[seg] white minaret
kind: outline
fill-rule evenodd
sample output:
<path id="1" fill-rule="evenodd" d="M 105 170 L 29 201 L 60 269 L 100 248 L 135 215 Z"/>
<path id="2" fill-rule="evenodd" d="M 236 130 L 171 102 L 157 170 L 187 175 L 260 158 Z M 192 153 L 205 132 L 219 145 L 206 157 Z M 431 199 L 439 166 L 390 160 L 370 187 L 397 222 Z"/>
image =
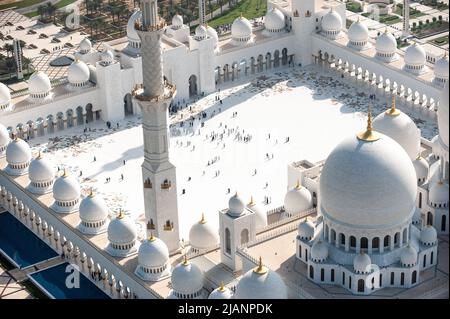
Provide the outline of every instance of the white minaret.
<path id="1" fill-rule="evenodd" d="M 18 79 L 20 80 L 23 79 L 23 71 L 22 54 L 22 50 L 21 48 L 19 39 L 15 39 L 13 40 L 14 54 L 16 65 L 17 80 Z"/>
<path id="2" fill-rule="evenodd" d="M 404 37 L 408 37 L 410 33 L 409 32 L 410 27 L 409 26 L 409 13 L 410 7 L 409 0 L 403 0 L 403 23 L 402 36 Z"/>
<path id="3" fill-rule="evenodd" d="M 205 0 L 199 0 L 199 23 L 200 25 L 204 25 L 206 22 L 206 9 Z"/>
<path id="4" fill-rule="evenodd" d="M 144 161 L 142 165 L 142 171 L 144 186 L 145 213 L 147 225 L 147 236 L 151 233 L 165 242 L 170 252 L 178 251 L 180 244 L 177 199 L 176 168 L 169 160 L 169 129 L 168 108 L 176 92 L 174 86 L 163 80 L 163 71 L 161 37 L 165 28 L 165 22 L 157 15 L 157 0 L 141 0 L 142 21 L 136 23 L 135 27 L 141 40 L 142 67 L 143 73 L 143 89 L 135 96 L 142 110 L 142 121 L 144 140 Z"/>

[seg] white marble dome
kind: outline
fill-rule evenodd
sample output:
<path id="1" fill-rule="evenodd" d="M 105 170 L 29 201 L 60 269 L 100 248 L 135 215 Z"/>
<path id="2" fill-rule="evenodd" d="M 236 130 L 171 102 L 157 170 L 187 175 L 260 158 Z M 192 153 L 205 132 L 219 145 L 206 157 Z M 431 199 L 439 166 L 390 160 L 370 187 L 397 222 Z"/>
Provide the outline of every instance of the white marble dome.
<path id="1" fill-rule="evenodd" d="M 105 64 L 110 64 L 114 62 L 114 57 L 113 53 L 109 50 L 108 49 L 104 49 L 101 54 L 101 61 Z"/>
<path id="2" fill-rule="evenodd" d="M 205 28 L 207 29 L 207 33 L 208 37 L 212 38 L 213 39 L 214 47 L 216 48 L 219 42 L 219 38 L 217 32 L 214 27 L 208 26 Z"/>
<path id="3" fill-rule="evenodd" d="M 11 99 L 10 91 L 6 85 L 0 82 L 0 110 L 7 108 L 9 106 Z"/>
<path id="4" fill-rule="evenodd" d="M 46 96 L 49 92 L 51 89 L 51 84 L 47 74 L 41 71 L 36 71 L 38 72 L 33 73 L 29 79 L 28 82 L 28 87 L 30 95 L 38 97 L 41 96 Z"/>
<path id="5" fill-rule="evenodd" d="M 311 249 L 311 256 L 312 260 L 316 262 L 320 262 L 325 261 L 328 257 L 328 248 L 327 244 L 321 241 L 321 240 L 317 240 L 313 245 Z"/>
<path id="6" fill-rule="evenodd" d="M 417 156 L 416 159 L 413 160 L 413 165 L 415 169 L 416 173 L 417 179 L 422 182 L 426 180 L 428 178 L 429 168 L 429 163 L 421 156 Z"/>
<path id="7" fill-rule="evenodd" d="M 122 213 L 120 213 L 117 217 L 111 220 L 108 226 L 107 233 L 108 231 L 108 239 L 110 243 L 118 245 L 131 243 L 135 241 L 137 237 L 137 231 L 136 226 L 134 222 L 131 218 L 127 216 Z"/>
<path id="8" fill-rule="evenodd" d="M 218 230 L 216 230 L 212 224 L 207 222 L 203 215 L 200 221 L 194 224 L 191 228 L 189 232 L 189 243 L 191 247 L 197 250 L 207 250 L 215 247 L 219 245 L 220 238 L 219 237 Z"/>
<path id="9" fill-rule="evenodd" d="M 16 137 L 9 143 L 6 149 L 6 160 L 9 165 L 19 165 L 24 164 L 30 162 L 32 158 L 30 146 L 25 141 L 21 139 Z"/>
<path id="10" fill-rule="evenodd" d="M 247 206 L 247 207 L 255 213 L 255 227 L 257 232 L 261 230 L 268 225 L 267 214 L 263 208 L 254 201 L 252 196 L 250 201 Z"/>
<path id="11" fill-rule="evenodd" d="M 286 285 L 278 274 L 262 265 L 261 260 L 260 263 L 256 268 L 250 270 L 242 276 L 237 285 L 234 299 L 287 299 L 287 292 Z"/>
<path id="12" fill-rule="evenodd" d="M 449 82 L 447 82 L 443 90 L 439 101 L 439 105 L 437 113 L 438 121 L 439 134 L 439 138 L 444 144 L 447 149 L 449 148 Z"/>
<path id="13" fill-rule="evenodd" d="M 412 266 L 416 264 L 418 256 L 417 251 L 415 248 L 409 245 L 407 247 L 403 248 L 403 249 L 400 256 L 400 261 L 403 266 Z"/>
<path id="14" fill-rule="evenodd" d="M 246 18 L 241 16 L 241 17 L 236 18 L 232 24 L 231 30 L 231 34 L 233 39 L 242 39 L 246 40 L 250 38 L 252 34 L 252 27 L 250 22 Z"/>
<path id="15" fill-rule="evenodd" d="M 433 226 L 429 225 L 427 225 L 423 227 L 420 233 L 420 241 L 422 244 L 429 245 L 434 245 L 437 241 L 437 234 L 436 230 Z"/>
<path id="16" fill-rule="evenodd" d="M 348 30 L 348 37 L 350 41 L 355 42 L 367 42 L 369 38 L 369 31 L 366 25 L 364 24 L 358 19 L 357 21 L 353 22 Z"/>
<path id="17" fill-rule="evenodd" d="M 207 30 L 205 26 L 203 25 L 198 25 L 195 30 L 195 33 L 194 38 L 197 40 L 202 40 L 206 38 L 207 36 Z"/>
<path id="18" fill-rule="evenodd" d="M 229 200 L 228 205 L 229 205 L 229 209 L 228 213 L 232 216 L 239 216 L 243 214 L 244 213 L 245 205 L 245 204 L 238 194 L 236 192 L 236 194 L 232 196 Z"/>
<path id="19" fill-rule="evenodd" d="M 396 53 L 397 47 L 397 43 L 395 38 L 391 33 L 386 30 L 386 31 L 382 33 L 378 36 L 376 40 L 376 45 L 375 43 L 377 53 L 392 54 Z"/>
<path id="20" fill-rule="evenodd" d="M 31 161 L 28 172 L 28 177 L 32 183 L 39 183 L 44 182 L 51 181 L 55 179 L 56 171 L 54 164 L 46 157 L 45 158 L 40 152 L 39 155 Z"/>
<path id="21" fill-rule="evenodd" d="M 284 15 L 279 9 L 275 8 L 271 8 L 266 14 L 264 20 L 265 29 L 272 32 L 279 32 L 285 29 L 285 17 Z"/>
<path id="22" fill-rule="evenodd" d="M 437 206 L 441 205 L 445 206 L 448 204 L 449 200 L 449 188 L 448 184 L 443 182 L 444 181 L 438 181 L 431 185 L 429 193 L 429 202 L 433 205 L 437 205 Z"/>
<path id="23" fill-rule="evenodd" d="M 233 295 L 231 290 L 227 287 L 222 285 L 221 286 L 213 290 L 210 294 L 208 298 L 209 299 L 231 299 Z"/>
<path id="24" fill-rule="evenodd" d="M 7 146 L 10 141 L 10 139 L 8 131 L 5 126 L 0 123 L 0 154 L 2 153 Z"/>
<path id="25" fill-rule="evenodd" d="M 109 216 L 108 208 L 105 202 L 102 197 L 97 195 L 96 193 L 91 190 L 90 194 L 82 199 L 80 203 L 79 210 L 79 216 L 82 221 L 89 222 L 95 222 L 104 220 Z"/>
<path id="26" fill-rule="evenodd" d="M 204 283 L 204 279 L 203 274 L 200 268 L 185 258 L 185 260 L 174 267 L 171 277 L 172 288 L 176 293 L 184 295 L 196 294 L 202 290 Z"/>
<path id="27" fill-rule="evenodd" d="M 447 54 L 446 54 L 443 56 L 435 62 L 434 67 L 434 71 L 435 77 L 442 79 L 448 80 L 449 76 L 449 60 Z M 0 103 L 1 105 L 1 101 Z"/>
<path id="28" fill-rule="evenodd" d="M 373 126 L 376 131 L 388 136 L 393 139 L 402 146 L 412 160 L 416 158 L 420 150 L 421 134 L 413 120 L 406 114 L 395 108 L 395 102 L 393 102 L 393 106 L 388 110 L 376 116 L 373 122 Z"/>
<path id="29" fill-rule="evenodd" d="M 330 32 L 337 32 L 341 30 L 342 28 L 342 19 L 340 15 L 335 11 L 331 9 L 328 13 L 323 16 L 321 24 L 322 28 L 323 31 Z"/>
<path id="30" fill-rule="evenodd" d="M 404 59 L 406 65 L 412 65 L 416 66 L 425 65 L 426 59 L 426 53 L 422 46 L 416 42 L 408 47 L 405 52 Z"/>
<path id="31" fill-rule="evenodd" d="M 408 155 L 400 145 L 388 136 L 367 129 L 362 133 L 345 138 L 330 154 L 326 160 L 320 177 L 321 210 L 324 217 L 334 222 L 355 228 L 377 228 L 381 230 L 385 227 L 391 227 L 408 221 L 413 215 L 417 190 L 417 182 L 414 167 Z"/>
<path id="32" fill-rule="evenodd" d="M 136 9 L 129 19 L 127 23 L 126 31 L 128 40 L 132 42 L 140 42 L 140 39 L 136 31 L 135 27 L 135 23 L 140 21 L 142 17 L 142 12 L 138 9 Z"/>
<path id="33" fill-rule="evenodd" d="M 92 44 L 90 40 L 88 38 L 85 38 L 80 42 L 79 47 L 79 51 L 82 53 L 86 53 L 90 52 L 92 48 Z"/>
<path id="34" fill-rule="evenodd" d="M 76 60 L 69 66 L 68 71 L 68 77 L 69 83 L 76 85 L 83 85 L 87 83 L 89 81 L 90 73 L 88 66 L 84 62 L 79 60 Z"/>
<path id="35" fill-rule="evenodd" d="M 153 236 L 147 239 L 142 242 L 139 248 L 138 255 L 138 261 L 139 265 L 150 268 L 162 267 L 168 263 L 169 259 L 169 251 L 167 245 L 160 239 Z"/>
<path id="36" fill-rule="evenodd" d="M 295 187 L 287 192 L 284 198 L 284 207 L 286 212 L 291 215 L 305 211 L 313 207 L 313 203 L 312 196 L 309 190 L 302 186 L 298 184 Z"/>
<path id="37" fill-rule="evenodd" d="M 183 19 L 183 17 L 177 13 L 172 18 L 172 28 L 174 29 L 178 29 L 182 27 L 184 22 Z"/>
<path id="38" fill-rule="evenodd" d="M 298 234 L 300 238 L 309 240 L 312 238 L 313 238 L 315 230 L 314 223 L 313 225 L 312 221 L 307 218 L 305 219 L 304 219 L 299 223 L 298 230 Z"/>
<path id="39" fill-rule="evenodd" d="M 354 258 L 353 263 L 353 267 L 356 273 L 368 273 L 371 271 L 370 266 L 372 264 L 371 259 L 369 255 L 365 253 L 358 253 Z"/>
<path id="40" fill-rule="evenodd" d="M 77 179 L 73 175 L 69 174 L 65 171 L 62 175 L 56 178 L 55 182 L 53 186 L 53 196 L 56 201 L 63 202 L 68 202 L 73 201 L 79 198 L 81 193 L 80 192 L 80 186 Z"/>

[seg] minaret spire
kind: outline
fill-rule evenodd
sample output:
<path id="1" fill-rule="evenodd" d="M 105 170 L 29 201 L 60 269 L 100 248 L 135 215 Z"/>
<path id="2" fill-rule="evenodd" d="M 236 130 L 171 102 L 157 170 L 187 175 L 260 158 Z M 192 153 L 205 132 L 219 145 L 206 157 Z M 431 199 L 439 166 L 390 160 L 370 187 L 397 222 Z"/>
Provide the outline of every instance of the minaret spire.
<path id="1" fill-rule="evenodd" d="M 206 7 L 205 0 L 198 0 L 199 14 L 199 24 L 201 25 L 205 25 L 206 21 Z"/>

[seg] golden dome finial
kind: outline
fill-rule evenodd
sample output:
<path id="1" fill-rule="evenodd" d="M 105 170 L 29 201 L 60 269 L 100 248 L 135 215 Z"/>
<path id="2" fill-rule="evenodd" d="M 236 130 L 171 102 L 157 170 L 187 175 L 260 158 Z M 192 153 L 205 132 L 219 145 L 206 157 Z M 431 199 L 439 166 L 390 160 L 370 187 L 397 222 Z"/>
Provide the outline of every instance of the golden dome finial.
<path id="1" fill-rule="evenodd" d="M 219 292 L 224 292 L 226 290 L 224 284 L 224 283 L 222 280 L 218 289 Z"/>
<path id="2" fill-rule="evenodd" d="M 254 206 L 255 204 L 253 196 L 252 195 L 249 203 L 248 206 Z"/>
<path id="3" fill-rule="evenodd" d="M 388 33 L 388 29 L 386 25 L 384 33 L 387 34 Z"/>
<path id="4" fill-rule="evenodd" d="M 392 95 L 392 99 L 391 108 L 384 113 L 390 116 L 396 116 L 400 115 L 400 111 L 397 109 L 396 108 L 396 100 L 395 95 Z"/>
<path id="5" fill-rule="evenodd" d="M 418 160 L 422 159 L 422 153 L 423 152 L 419 151 L 417 156 L 416 159 Z"/>
<path id="6" fill-rule="evenodd" d="M 95 193 L 92 187 L 90 189 L 89 197 L 91 197 L 91 198 L 95 196 Z"/>
<path id="7" fill-rule="evenodd" d="M 155 237 L 154 236 L 152 230 L 150 233 L 150 238 L 149 236 L 148 241 L 152 242 L 153 241 L 157 238 Z"/>
<path id="8" fill-rule="evenodd" d="M 204 213 L 202 213 L 201 218 L 202 219 L 198 222 L 201 224 L 205 224 L 206 223 L 206 219 L 205 218 Z"/>
<path id="9" fill-rule="evenodd" d="M 119 213 L 117 217 L 119 219 L 123 219 L 124 218 L 124 214 L 122 208 L 120 208 L 119 211 Z"/>
<path id="10" fill-rule="evenodd" d="M 42 153 L 40 149 L 38 152 L 37 160 L 38 159 L 42 159 Z"/>
<path id="11" fill-rule="evenodd" d="M 371 108 L 369 105 L 368 112 L 367 126 L 366 131 L 361 132 L 357 134 L 357 138 L 360 140 L 370 142 L 376 141 L 381 138 L 380 134 L 373 130 L 372 123 L 372 117 Z"/>
<path id="12" fill-rule="evenodd" d="M 263 267 L 262 258 L 260 255 L 259 260 L 259 262 L 257 267 L 254 270 L 254 272 L 257 274 L 261 274 L 259 275 L 267 273 L 267 269 L 264 265 Z"/>
<path id="13" fill-rule="evenodd" d="M 63 173 L 62 177 L 67 177 L 69 175 L 66 167 L 64 167 Z"/>
<path id="14" fill-rule="evenodd" d="M 184 259 L 182 263 L 185 267 L 186 266 L 190 264 L 190 263 L 187 257 L 187 254 L 184 255 Z"/>
<path id="15" fill-rule="evenodd" d="M 300 181 L 300 179 L 297 179 L 296 186 L 295 184 L 295 189 L 299 190 L 300 189 L 302 188 Z"/>

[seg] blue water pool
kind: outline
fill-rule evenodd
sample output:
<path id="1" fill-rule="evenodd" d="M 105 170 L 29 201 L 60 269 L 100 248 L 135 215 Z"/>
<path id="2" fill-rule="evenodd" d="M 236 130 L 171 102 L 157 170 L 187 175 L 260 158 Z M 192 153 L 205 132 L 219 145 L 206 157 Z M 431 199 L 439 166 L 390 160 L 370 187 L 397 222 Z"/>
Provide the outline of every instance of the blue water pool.
<path id="1" fill-rule="evenodd" d="M 0 248 L 18 267 L 23 268 L 53 257 L 58 256 L 58 254 L 53 250 L 37 236 L 8 212 L 0 213 Z"/>
<path id="2" fill-rule="evenodd" d="M 71 266 L 67 269 L 68 263 L 64 263 L 29 275 L 33 281 L 39 285 L 41 289 L 45 290 L 50 295 L 56 299 L 109 299 L 109 296 L 102 291 L 98 287 L 82 274 L 75 270 Z"/>

